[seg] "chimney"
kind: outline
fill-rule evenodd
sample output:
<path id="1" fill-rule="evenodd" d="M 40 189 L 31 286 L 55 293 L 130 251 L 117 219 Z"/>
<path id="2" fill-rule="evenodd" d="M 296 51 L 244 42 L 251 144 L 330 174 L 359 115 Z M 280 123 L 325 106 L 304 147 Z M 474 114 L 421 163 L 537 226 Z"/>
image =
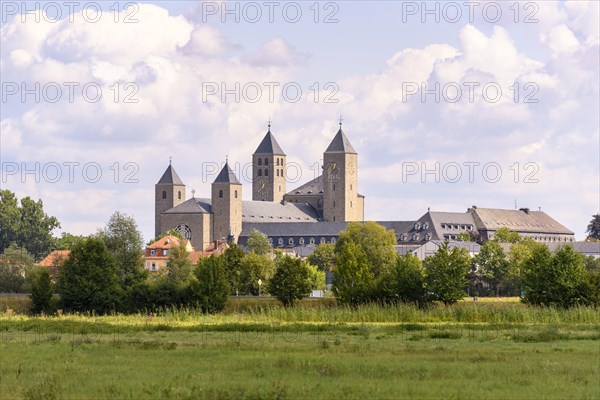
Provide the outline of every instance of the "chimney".
<path id="1" fill-rule="evenodd" d="M 519 210 L 527 214 L 529 214 L 530 210 L 529 208 L 520 208 Z"/>

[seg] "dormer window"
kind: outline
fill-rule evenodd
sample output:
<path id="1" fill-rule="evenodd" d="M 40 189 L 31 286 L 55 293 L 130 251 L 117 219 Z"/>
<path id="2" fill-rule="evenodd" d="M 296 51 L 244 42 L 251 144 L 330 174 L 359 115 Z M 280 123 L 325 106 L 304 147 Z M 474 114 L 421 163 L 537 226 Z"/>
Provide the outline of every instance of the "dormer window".
<path id="1" fill-rule="evenodd" d="M 154 256 L 156 255 L 156 251 L 155 249 L 151 249 L 150 252 L 150 256 Z"/>
<path id="2" fill-rule="evenodd" d="M 168 254 L 168 250 L 167 249 L 163 249 L 162 251 L 162 255 L 165 256 L 169 255 Z"/>

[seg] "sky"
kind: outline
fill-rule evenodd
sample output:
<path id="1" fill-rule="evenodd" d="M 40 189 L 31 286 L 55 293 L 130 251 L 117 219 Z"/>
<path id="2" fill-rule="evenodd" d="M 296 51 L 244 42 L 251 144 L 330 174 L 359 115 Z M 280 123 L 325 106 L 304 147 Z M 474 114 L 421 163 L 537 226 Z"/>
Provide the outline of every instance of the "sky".
<path id="1" fill-rule="evenodd" d="M 462 212 L 472 207 L 541 209 L 571 230 L 581 241 L 593 214 L 600 213 L 600 96 L 599 1 L 520 2 L 508 1 L 449 2 L 374 1 L 236 2 L 184 1 L 154 2 L 0 2 L 0 173 L 0 188 L 43 201 L 46 212 L 61 221 L 61 232 L 88 235 L 103 227 L 115 210 L 133 216 L 147 241 L 154 236 L 154 186 L 171 161 L 187 188 L 187 196 L 208 197 L 212 181 L 227 158 L 243 183 L 243 198 L 251 200 L 251 181 L 247 178 L 252 154 L 272 121 L 272 131 L 288 157 L 288 191 L 314 178 L 320 169 L 322 154 L 335 134 L 341 117 L 345 133 L 359 154 L 359 192 L 366 196 L 365 218 L 369 220 L 415 220 L 428 210 Z"/>

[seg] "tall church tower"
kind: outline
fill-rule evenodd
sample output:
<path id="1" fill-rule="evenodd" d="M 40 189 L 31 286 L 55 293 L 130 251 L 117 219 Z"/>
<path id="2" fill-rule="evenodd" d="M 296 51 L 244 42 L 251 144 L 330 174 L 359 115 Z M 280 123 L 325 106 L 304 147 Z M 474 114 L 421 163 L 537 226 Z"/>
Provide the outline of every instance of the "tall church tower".
<path id="1" fill-rule="evenodd" d="M 286 191 L 286 156 L 273 135 L 270 130 L 272 124 L 269 122 L 267 133 L 253 155 L 253 188 L 252 199 L 255 201 L 260 201 L 281 202 Z"/>
<path id="2" fill-rule="evenodd" d="M 227 162 L 215 180 L 212 184 L 212 202 L 213 224 L 213 240 L 227 240 L 236 242 L 242 230 L 242 186 Z"/>
<path id="3" fill-rule="evenodd" d="M 341 119 L 340 122 L 340 127 L 337 133 L 324 153 L 323 178 L 324 191 L 323 196 L 323 216 L 324 220 L 329 222 L 354 221 L 362 220 L 362 199 L 359 200 L 357 189 L 357 162 L 358 155 L 343 132 Z"/>
<path id="4" fill-rule="evenodd" d="M 169 165 L 161 178 L 155 186 L 155 237 L 161 235 L 160 216 L 163 212 L 172 208 L 184 202 L 186 198 L 186 187 L 177 174 L 170 161 Z"/>

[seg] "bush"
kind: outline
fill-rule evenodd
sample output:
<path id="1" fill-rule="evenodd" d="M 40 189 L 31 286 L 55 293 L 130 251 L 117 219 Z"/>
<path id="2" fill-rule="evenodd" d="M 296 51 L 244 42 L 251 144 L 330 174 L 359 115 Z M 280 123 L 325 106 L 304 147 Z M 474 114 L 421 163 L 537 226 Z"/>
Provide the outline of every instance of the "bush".
<path id="1" fill-rule="evenodd" d="M 31 289 L 31 294 L 30 296 L 32 300 L 31 311 L 36 314 L 43 313 L 53 313 L 52 301 L 53 289 L 50 275 L 47 269 L 43 267 L 38 267 L 31 270 L 27 276 Z"/>
<path id="2" fill-rule="evenodd" d="M 273 295 L 286 307 L 293 306 L 295 302 L 307 296 L 311 290 L 311 272 L 305 263 L 299 259 L 285 255 L 277 258 L 276 263 L 276 270 L 274 275 L 268 285 L 268 291 Z"/>
<path id="3" fill-rule="evenodd" d="M 60 296 L 60 303 L 62 308 L 67 311 L 86 312 L 94 312 L 102 314 L 112 312 L 119 307 L 121 299 L 121 289 L 117 275 L 116 265 L 113 257 L 101 239 L 90 237 L 75 246 L 59 272 L 59 282 L 58 289 Z"/>
<path id="4" fill-rule="evenodd" d="M 229 299 L 229 287 L 225 273 L 224 263 L 221 256 L 210 255 L 212 256 L 200 260 L 196 269 L 195 274 L 198 281 L 193 281 L 190 285 L 190 297 L 193 302 L 201 308 L 203 313 L 213 313 L 223 310 Z"/>

